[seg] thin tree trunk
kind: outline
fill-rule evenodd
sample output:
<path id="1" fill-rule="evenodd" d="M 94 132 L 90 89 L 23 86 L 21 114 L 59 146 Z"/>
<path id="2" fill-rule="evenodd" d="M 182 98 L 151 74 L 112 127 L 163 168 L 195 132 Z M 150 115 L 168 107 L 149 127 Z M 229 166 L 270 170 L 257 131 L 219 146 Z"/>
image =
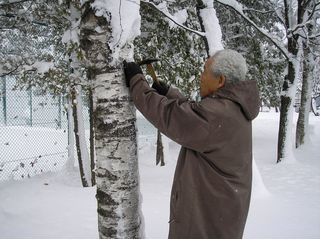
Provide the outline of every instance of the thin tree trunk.
<path id="1" fill-rule="evenodd" d="M 85 134 L 85 130 L 83 117 L 82 98 L 82 92 L 81 81 L 83 77 L 81 70 L 81 66 L 79 58 L 79 53 L 77 50 L 79 46 L 78 32 L 79 30 L 79 21 L 81 14 L 79 7 L 75 2 L 69 2 L 70 18 L 69 16 L 70 24 L 70 28 L 65 34 L 64 39 L 70 48 L 73 49 L 69 54 L 70 70 L 70 84 L 73 84 L 71 90 L 73 110 L 75 136 L 77 153 L 81 180 L 83 187 L 91 186 L 91 171 L 89 157 L 86 140 Z"/>
<path id="2" fill-rule="evenodd" d="M 96 175 L 97 192 L 96 196 L 98 204 L 98 218 L 99 238 L 102 239 L 112 238 L 116 239 L 125 238 L 142 238 L 143 233 L 140 228 L 142 221 L 142 216 L 140 208 L 140 200 L 136 129 L 135 124 L 136 119 L 134 106 L 130 100 L 129 92 L 124 82 L 122 65 L 118 64 L 116 65 L 112 64 L 111 51 L 108 44 L 111 40 L 112 36 L 112 29 L 109 21 L 102 16 L 96 16 L 91 7 L 92 2 L 88 1 L 83 6 L 83 11 L 81 21 L 80 45 L 85 55 L 87 62 L 87 67 L 89 80 L 93 82 L 94 120 L 95 131 Z M 133 55 L 133 48 L 123 47 L 120 53 L 123 56 Z"/>
<path id="3" fill-rule="evenodd" d="M 309 119 L 309 115 L 311 108 L 312 87 L 313 79 L 313 62 L 314 64 L 310 51 L 310 49 L 306 48 L 305 51 L 305 55 L 303 71 L 302 87 L 301 94 L 301 100 L 299 110 L 299 114 L 296 129 L 296 148 L 297 148 L 305 143 L 305 139 L 308 133 Z"/>
<path id="4" fill-rule="evenodd" d="M 301 37 L 296 35 L 288 37 L 288 45 L 287 43 L 288 52 L 292 55 L 288 61 L 288 72 L 285 78 L 283 85 L 281 99 L 280 115 L 280 119 L 278 137 L 277 163 L 281 162 L 285 158 L 289 159 L 293 157 L 293 137 L 292 133 L 293 121 L 293 102 L 295 98 L 296 92 L 296 85 L 299 77 L 303 50 Z M 298 8 L 294 9 L 291 1 L 284 0 L 285 14 L 284 12 L 286 28 L 289 29 L 293 26 L 302 22 L 304 14 L 304 10 L 302 6 L 302 1 L 298 1 Z"/>
<path id="5" fill-rule="evenodd" d="M 92 186 L 91 182 L 92 176 L 92 170 L 91 170 L 89 154 L 85 130 L 85 125 L 83 115 L 83 107 L 82 92 L 82 88 L 79 84 L 76 87 L 76 94 L 77 114 L 78 130 L 79 142 L 82 160 L 82 163 L 84 172 L 84 176 L 88 185 L 88 186 Z"/>
<path id="6" fill-rule="evenodd" d="M 163 145 L 162 140 L 161 133 L 158 129 L 157 132 L 157 142 L 156 159 L 156 164 L 157 166 L 160 162 L 161 163 L 160 166 L 164 166 L 165 164 L 164 160 Z"/>
<path id="7" fill-rule="evenodd" d="M 296 84 L 298 76 L 300 69 L 300 54 L 301 50 L 300 49 L 296 56 L 296 59 L 293 59 L 294 62 L 289 61 L 288 69 L 288 73 L 285 79 L 283 87 L 283 93 L 281 96 L 280 119 L 279 125 L 278 138 L 277 164 L 286 158 L 289 159 L 293 156 L 293 137 L 292 133 L 293 121 L 293 113 L 294 111 L 293 104 L 296 92 Z"/>
<path id="8" fill-rule="evenodd" d="M 95 169 L 95 144 L 94 125 L 94 111 L 93 113 L 94 108 L 93 97 L 93 93 L 91 88 L 89 88 L 89 110 L 90 136 L 90 159 L 91 165 L 90 163 L 91 169 L 91 179 L 92 185 L 94 185 L 96 184 L 95 175 L 94 169 Z"/>
<path id="9" fill-rule="evenodd" d="M 68 171 L 72 171 L 74 167 L 75 162 L 74 145 L 75 145 L 74 138 L 74 125 L 73 112 L 71 95 L 69 93 L 68 100 L 67 114 L 68 124 L 68 159 L 66 165 L 66 170 Z"/>
<path id="10" fill-rule="evenodd" d="M 75 137 L 77 154 L 79 167 L 81 181 L 83 187 L 88 187 L 89 185 L 84 173 L 83 162 L 81 151 L 80 140 L 79 133 L 78 116 L 77 103 L 76 101 L 77 95 L 76 91 L 73 87 L 71 90 L 72 107 L 73 111 L 74 127 L 74 133 Z"/>
<path id="11" fill-rule="evenodd" d="M 314 81 L 315 74 L 316 64 L 314 56 L 312 52 L 314 50 L 312 46 L 304 42 L 304 59 L 303 63 L 304 63 L 302 84 L 301 99 L 297 124 L 296 129 L 296 148 L 304 144 L 307 137 L 308 137 L 309 119 L 309 115 L 312 108 L 312 93 Z M 311 24 L 308 25 L 308 32 L 311 34 L 316 34 L 316 18 L 314 18 Z"/>

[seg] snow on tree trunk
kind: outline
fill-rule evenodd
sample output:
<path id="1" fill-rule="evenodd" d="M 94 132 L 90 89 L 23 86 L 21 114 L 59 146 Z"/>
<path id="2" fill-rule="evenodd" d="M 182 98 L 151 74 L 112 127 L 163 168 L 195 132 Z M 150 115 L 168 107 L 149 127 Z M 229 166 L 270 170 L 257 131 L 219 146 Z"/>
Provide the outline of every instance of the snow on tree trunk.
<path id="1" fill-rule="evenodd" d="M 205 41 L 208 55 L 210 56 L 214 55 L 215 52 L 224 48 L 222 44 L 222 34 L 218 19 L 216 15 L 216 12 L 214 8 L 213 0 L 198 0 L 198 15 L 202 28 L 202 29 L 205 33 Z"/>
<path id="2" fill-rule="evenodd" d="M 311 103 L 313 84 L 313 70 L 315 62 L 309 48 L 305 48 L 305 55 L 303 71 L 302 78 L 303 76 L 302 83 L 301 96 L 301 100 L 299 110 L 299 114 L 296 129 L 296 148 L 304 144 L 308 136 L 309 116 L 311 108 Z"/>
<path id="3" fill-rule="evenodd" d="M 278 137 L 278 145 L 277 162 L 280 162 L 285 159 L 289 161 L 294 159 L 293 150 L 294 145 L 293 138 L 294 140 L 293 133 L 293 119 L 294 107 L 293 105 L 296 93 L 296 85 L 298 80 L 300 68 L 300 59 L 299 55 L 302 53 L 298 53 L 297 59 L 293 59 L 289 62 L 288 69 L 288 73 L 285 79 L 283 87 L 283 91 L 281 97 L 280 119 Z M 301 52 L 301 50 L 298 51 Z"/>
<path id="4" fill-rule="evenodd" d="M 87 1 L 83 6 L 83 13 L 81 19 L 81 47 L 85 54 L 89 79 L 93 82 L 94 115 L 95 125 L 96 175 L 98 211 L 99 239 L 114 238 L 144 238 L 142 224 L 143 218 L 141 213 L 137 151 L 136 122 L 135 108 L 130 100 L 129 92 L 124 80 L 122 65 L 122 60 L 133 61 L 133 48 L 132 41 L 140 32 L 139 1 L 132 0 L 128 1 L 98 0 L 94 1 Z"/>
<path id="5" fill-rule="evenodd" d="M 309 43 L 305 41 L 303 47 L 304 45 L 304 54 L 302 82 L 301 96 L 301 100 L 300 104 L 299 113 L 296 129 L 296 146 L 297 148 L 305 143 L 306 140 L 308 140 L 309 133 L 308 128 L 309 130 L 309 115 L 312 108 L 312 94 L 314 82 L 316 75 L 316 70 L 317 62 L 314 54 L 315 50 L 315 46 L 314 46 Z M 308 32 L 312 35 L 317 35 L 317 30 L 316 26 L 317 24 L 317 20 L 314 16 L 307 28 Z M 306 13 L 303 19 L 309 18 Z"/>
<path id="6" fill-rule="evenodd" d="M 88 95 L 89 101 L 89 115 L 90 133 L 89 141 L 90 147 L 90 155 L 91 181 L 92 185 L 96 185 L 95 178 L 95 171 L 94 173 L 95 165 L 95 158 L 96 160 L 95 151 L 95 144 L 94 146 L 95 141 L 94 122 L 94 114 L 93 110 L 94 106 L 93 97 L 93 92 L 91 86 L 89 89 L 89 97 Z"/>
<path id="7" fill-rule="evenodd" d="M 278 143 L 277 162 L 280 162 L 286 159 L 286 161 L 290 161 L 294 160 L 293 150 L 294 146 L 293 138 L 294 139 L 292 132 L 293 130 L 293 111 L 294 113 L 293 103 L 296 95 L 297 83 L 299 79 L 300 75 L 301 63 L 303 51 L 303 45 L 302 38 L 298 35 L 288 35 L 287 37 L 288 41 L 287 45 L 287 49 L 290 54 L 288 61 L 287 74 L 285 77 L 282 89 L 281 101 L 280 118 L 278 137 Z M 284 12 L 285 18 L 285 24 L 287 29 L 291 29 L 298 24 L 302 22 L 305 15 L 306 10 L 303 6 L 301 1 L 296 2 L 294 1 L 284 1 L 285 8 Z"/>

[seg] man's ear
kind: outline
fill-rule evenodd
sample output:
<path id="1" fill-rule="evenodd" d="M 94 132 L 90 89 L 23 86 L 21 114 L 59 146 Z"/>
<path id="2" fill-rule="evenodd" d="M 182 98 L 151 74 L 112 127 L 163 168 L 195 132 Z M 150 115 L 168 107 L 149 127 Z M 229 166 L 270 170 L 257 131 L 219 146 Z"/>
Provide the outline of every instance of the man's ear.
<path id="1" fill-rule="evenodd" d="M 218 88 L 220 88 L 224 86 L 225 84 L 225 82 L 226 80 L 224 75 L 220 75 L 219 77 L 219 81 Z"/>

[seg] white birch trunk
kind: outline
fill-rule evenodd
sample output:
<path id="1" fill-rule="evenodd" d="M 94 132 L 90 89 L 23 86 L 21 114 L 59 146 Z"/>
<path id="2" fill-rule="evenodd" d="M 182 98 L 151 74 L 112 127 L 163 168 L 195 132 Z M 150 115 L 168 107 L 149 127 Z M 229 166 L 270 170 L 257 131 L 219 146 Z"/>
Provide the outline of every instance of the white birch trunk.
<path id="1" fill-rule="evenodd" d="M 97 128 L 96 133 L 96 153 L 97 157 L 96 172 L 97 193 L 99 220 L 100 238 L 142 238 L 142 234 L 139 231 L 139 227 L 142 221 L 140 216 L 139 189 L 139 180 L 137 154 L 136 132 L 135 123 L 135 109 L 133 105 L 129 100 L 128 91 L 125 87 L 121 70 L 113 73 L 100 74 L 96 78 L 96 83 L 101 86 L 95 89 L 94 98 L 95 106 L 96 124 Z"/>
<path id="2" fill-rule="evenodd" d="M 128 88 L 126 87 L 121 63 L 123 59 L 133 60 L 133 45 L 127 43 L 124 37 L 130 35 L 127 31 L 134 27 L 129 24 L 138 24 L 139 20 L 127 21 L 134 13 L 139 14 L 139 9 L 133 9 L 140 5 L 134 1 L 111 1 L 87 1 L 83 6 L 83 11 L 81 22 L 81 47 L 85 54 L 89 79 L 93 82 L 94 116 L 95 127 L 96 177 L 98 210 L 98 217 L 99 239 L 111 238 L 118 239 L 139 239 L 144 237 L 143 230 L 143 219 L 140 206 L 139 174 L 138 169 L 137 146 L 135 109 L 130 99 Z"/>

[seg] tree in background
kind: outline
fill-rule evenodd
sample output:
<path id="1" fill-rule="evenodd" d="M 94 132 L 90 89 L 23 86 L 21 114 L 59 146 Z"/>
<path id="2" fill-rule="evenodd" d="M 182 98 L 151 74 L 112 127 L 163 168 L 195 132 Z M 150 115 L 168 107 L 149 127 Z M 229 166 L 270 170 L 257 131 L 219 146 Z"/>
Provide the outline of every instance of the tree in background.
<path id="1" fill-rule="evenodd" d="M 289 159 L 294 157 L 292 152 L 293 146 L 292 125 L 293 127 L 293 102 L 295 98 L 297 85 L 301 68 L 303 57 L 303 42 L 307 40 L 309 42 L 316 42 L 320 35 L 316 34 L 310 35 L 306 29 L 311 21 L 317 14 L 315 14 L 318 10 L 320 6 L 319 1 L 305 1 L 301 0 L 295 1 L 291 1 L 269 2 L 269 9 L 278 19 L 278 23 L 283 27 L 284 39 L 279 38 L 279 36 L 265 29 L 265 26 L 261 27 L 258 21 L 248 14 L 248 9 L 237 1 L 233 0 L 215 0 L 233 10 L 271 42 L 273 43 L 286 59 L 287 65 L 287 73 L 284 79 L 282 87 L 281 97 L 280 121 L 279 125 L 277 162 L 281 161 L 285 158 Z M 258 13 L 261 11 L 257 10 L 249 9 L 254 12 Z M 287 44 L 283 43 L 286 39 Z"/>
<path id="2" fill-rule="evenodd" d="M 318 34 L 318 41 L 313 41 L 306 38 L 303 42 L 304 54 L 302 65 L 302 73 L 301 86 L 299 94 L 301 99 L 299 103 L 299 114 L 297 123 L 296 128 L 296 146 L 297 148 L 304 144 L 309 135 L 309 115 L 311 110 L 312 98 L 312 92 L 314 87 L 315 81 L 317 77 L 315 73 L 317 65 L 317 60 L 320 56 L 320 50 L 319 46 L 320 42 L 320 24 L 316 22 L 320 19 L 320 13 L 314 11 L 313 15 L 304 16 L 304 18 L 308 17 L 308 19 L 304 19 L 305 22 L 310 21 L 307 25 L 301 26 L 304 30 L 304 37 L 309 36 L 315 36 Z M 308 11 L 312 12 L 311 6 L 309 6 Z M 318 7 L 314 3 L 313 7 Z M 320 4 L 319 4 L 318 10 L 320 10 Z"/>
<path id="3" fill-rule="evenodd" d="M 242 53 L 246 59 L 248 67 L 247 79 L 252 79 L 257 81 L 260 92 L 261 104 L 262 107 L 274 108 L 277 112 L 280 105 L 280 98 L 281 86 L 283 82 L 285 66 L 285 59 L 274 46 L 274 45 L 267 40 L 240 16 L 236 12 L 221 4 L 216 4 L 216 8 L 223 32 L 223 40 L 226 48 L 234 49 Z M 266 9 L 269 3 L 258 1 L 238 1 L 245 4 L 249 14 L 253 16 L 259 23 L 267 28 L 271 28 L 273 32 L 280 32 L 280 30 L 275 23 L 277 19 L 272 13 Z M 254 9 L 259 9 L 259 12 L 254 12 Z"/>

